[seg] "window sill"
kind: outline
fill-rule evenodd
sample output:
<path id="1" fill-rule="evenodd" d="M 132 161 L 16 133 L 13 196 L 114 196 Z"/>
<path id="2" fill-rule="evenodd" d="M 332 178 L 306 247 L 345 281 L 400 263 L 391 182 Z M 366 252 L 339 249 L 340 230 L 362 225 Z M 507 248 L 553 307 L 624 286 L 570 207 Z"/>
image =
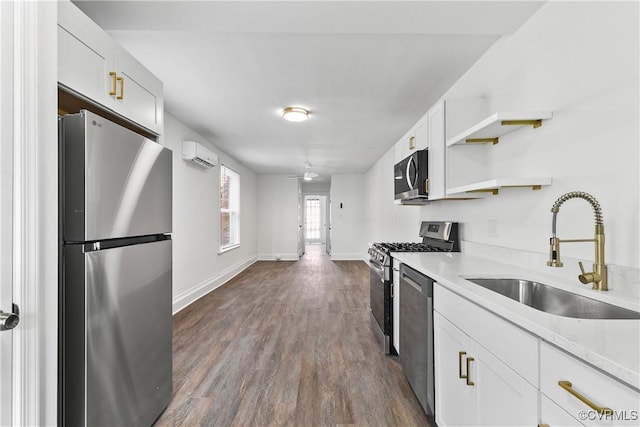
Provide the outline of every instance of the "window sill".
<path id="1" fill-rule="evenodd" d="M 220 255 L 227 252 L 240 247 L 240 244 L 235 244 L 237 245 L 229 246 L 224 248 L 220 248 L 219 252 L 218 250 L 218 255 Z"/>

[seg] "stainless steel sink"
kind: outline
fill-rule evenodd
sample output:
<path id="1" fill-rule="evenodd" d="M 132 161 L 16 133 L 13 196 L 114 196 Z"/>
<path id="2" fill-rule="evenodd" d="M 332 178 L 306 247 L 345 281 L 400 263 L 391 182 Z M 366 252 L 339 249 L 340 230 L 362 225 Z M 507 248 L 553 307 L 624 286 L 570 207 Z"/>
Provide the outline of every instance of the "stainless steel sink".
<path id="1" fill-rule="evenodd" d="M 466 279 L 485 288 L 541 311 L 566 317 L 589 319 L 640 319 L 640 313 L 626 309 L 556 288 L 536 282 L 527 280 L 503 278 L 472 278 Z"/>

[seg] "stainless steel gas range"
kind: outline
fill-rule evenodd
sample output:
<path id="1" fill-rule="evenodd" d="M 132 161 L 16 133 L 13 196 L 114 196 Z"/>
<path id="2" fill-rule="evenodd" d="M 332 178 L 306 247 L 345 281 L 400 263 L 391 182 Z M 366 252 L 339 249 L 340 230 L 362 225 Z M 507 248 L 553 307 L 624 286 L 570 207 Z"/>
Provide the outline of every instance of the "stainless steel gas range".
<path id="1" fill-rule="evenodd" d="M 446 222 L 424 221 L 421 225 L 419 234 L 423 242 L 389 243 L 375 243 L 369 247 L 370 283 L 370 303 L 372 324 L 379 340 L 382 344 L 386 354 L 396 354 L 393 344 L 393 310 L 392 271 L 393 265 L 391 252 L 459 252 L 458 222 Z"/>

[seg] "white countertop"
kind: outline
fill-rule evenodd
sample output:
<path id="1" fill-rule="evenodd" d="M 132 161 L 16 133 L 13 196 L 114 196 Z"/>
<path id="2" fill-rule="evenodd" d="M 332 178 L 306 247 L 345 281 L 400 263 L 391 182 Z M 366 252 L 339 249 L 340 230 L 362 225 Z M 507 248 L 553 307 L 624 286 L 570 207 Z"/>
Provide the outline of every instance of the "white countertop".
<path id="1" fill-rule="evenodd" d="M 532 280 L 636 311 L 640 311 L 640 306 L 636 303 L 617 297 L 614 292 L 603 292 L 593 291 L 590 285 L 572 284 L 563 282 L 556 277 L 474 256 L 458 253 L 392 253 L 394 258 L 430 277 L 441 285 L 476 304 L 502 317 L 546 341 L 551 343 L 636 388 L 640 390 L 640 320 L 607 319 L 603 320 L 570 318 L 542 312 L 468 281 L 465 277 L 474 278 L 515 278 Z"/>

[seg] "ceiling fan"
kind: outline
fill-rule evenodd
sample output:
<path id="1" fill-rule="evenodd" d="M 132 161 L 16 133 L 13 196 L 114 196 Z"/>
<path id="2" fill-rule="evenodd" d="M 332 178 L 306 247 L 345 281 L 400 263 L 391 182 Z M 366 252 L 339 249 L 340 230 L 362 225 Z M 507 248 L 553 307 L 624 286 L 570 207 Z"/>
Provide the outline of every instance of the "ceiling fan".
<path id="1" fill-rule="evenodd" d="M 305 166 L 305 170 L 304 174 L 300 176 L 296 175 L 291 175 L 285 176 L 285 179 L 302 179 L 306 181 L 310 181 L 314 179 L 318 180 L 319 176 L 317 173 L 311 171 L 311 164 L 306 162 Z"/>

